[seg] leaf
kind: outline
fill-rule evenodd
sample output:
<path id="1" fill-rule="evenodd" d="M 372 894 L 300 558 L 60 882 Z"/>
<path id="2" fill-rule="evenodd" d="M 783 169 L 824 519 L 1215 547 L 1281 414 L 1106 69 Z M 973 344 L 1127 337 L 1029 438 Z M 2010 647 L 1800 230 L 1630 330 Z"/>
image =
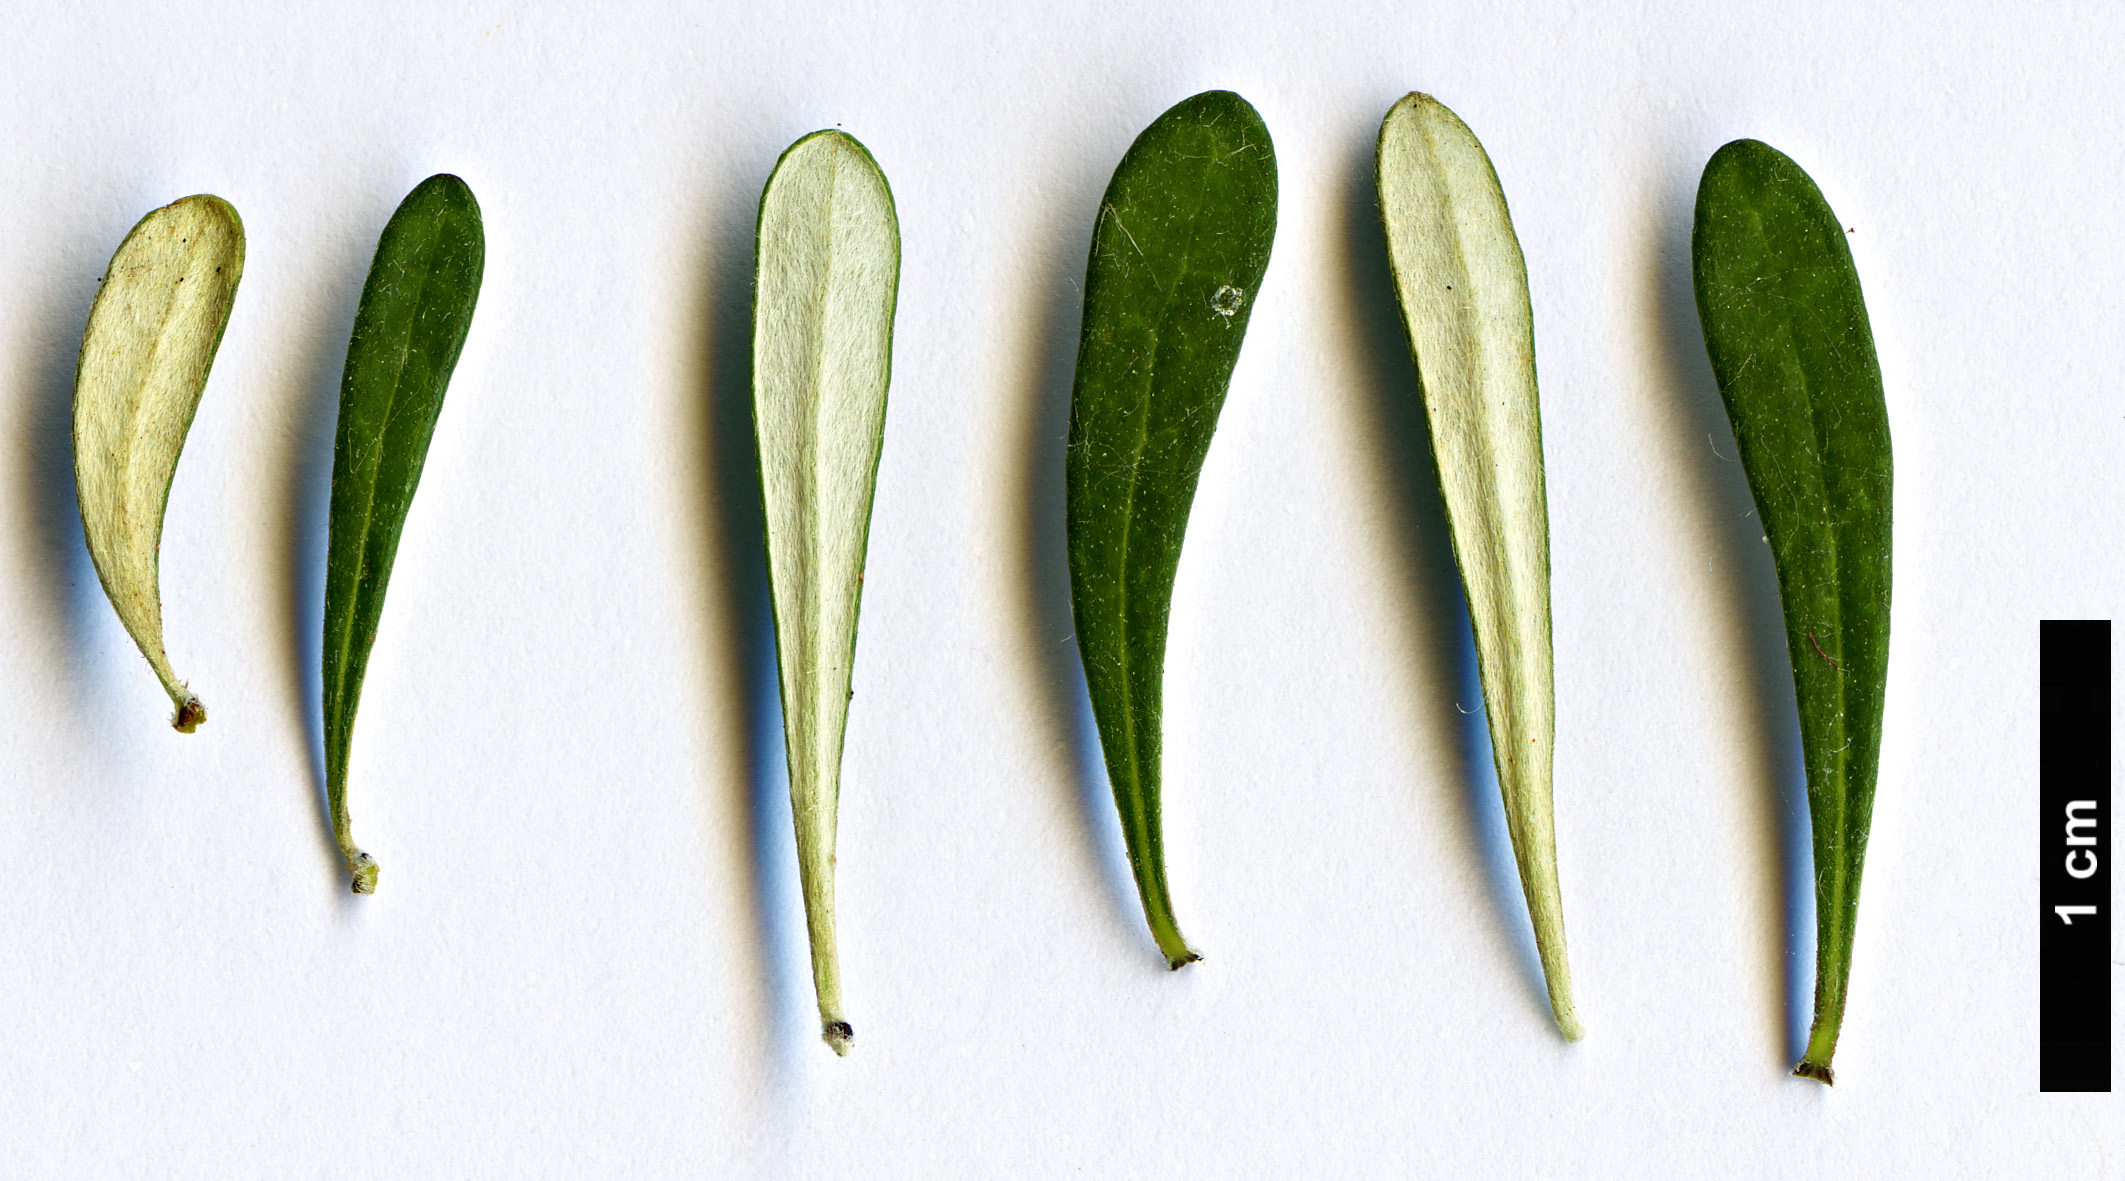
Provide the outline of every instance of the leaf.
<path id="1" fill-rule="evenodd" d="M 174 728 L 189 734 L 206 719 L 206 709 L 173 672 L 164 648 L 159 582 L 159 545 L 173 475 L 231 310 L 246 255 L 243 228 L 235 209 L 217 196 L 195 194 L 150 213 L 129 233 L 112 260 L 87 322 L 77 370 L 73 425 L 78 496 L 87 546 L 107 596 L 176 706 Z"/>
<path id="2" fill-rule="evenodd" d="M 1584 1035 L 1573 1001 L 1556 861 L 1552 796 L 1554 709 L 1547 509 L 1531 313 L 1525 264 L 1496 174 L 1479 141 L 1451 111 L 1427 95 L 1413 93 L 1398 102 L 1384 119 L 1378 143 L 1377 184 L 1391 270 L 1415 360 L 1454 552 L 1466 594 L 1504 812 L 1558 1029 L 1571 1041 Z"/>
<path id="3" fill-rule="evenodd" d="M 386 224 L 358 306 L 343 375 L 329 515 L 322 666 L 327 792 L 336 839 L 353 875 L 354 893 L 374 893 L 377 864 L 352 841 L 345 795 L 351 735 L 364 677 L 408 507 L 417 486 L 443 396 L 470 326 L 483 269 L 484 243 L 479 207 L 465 182 L 448 174 L 430 177 L 413 190 Z"/>
<path id="4" fill-rule="evenodd" d="M 1165 113 L 1139 136 L 1119 165 L 1101 203 L 1092 243 L 1065 469 L 1067 530 L 1077 641 L 1131 866 L 1156 943 L 1174 969 L 1201 958 L 1183 939 L 1172 912 L 1163 853 L 1161 815 L 1161 690 L 1171 597 L 1185 528 L 1199 476 L 1270 253 L 1275 224 L 1277 184 L 1273 146 L 1258 113 L 1237 94 L 1214 90 L 1188 98 Z"/>
<path id="5" fill-rule="evenodd" d="M 1740 139 L 1721 148 L 1707 165 L 1697 196 L 1693 248 L 1694 283 L 1707 349 L 1777 570 L 1793 668 L 1813 833 L 1818 937 L 1815 1012 L 1805 1055 L 1793 1073 L 1830 1083 L 1849 974 L 1857 899 L 1876 783 L 1889 639 L 1892 462 L 1885 399 L 1867 314 L 1844 230 L 1813 181 L 1789 158 L 1761 142 Z"/>
<path id="6" fill-rule="evenodd" d="M 754 407 L 794 823 L 822 1034 L 838 1055 L 849 1052 L 854 1031 L 843 1015 L 834 918 L 834 871 L 840 774 L 868 532 L 883 433 L 900 254 L 896 213 L 887 182 L 865 147 L 845 133 L 828 130 L 806 136 L 786 150 L 764 188 L 758 221 L 753 351 Z"/>

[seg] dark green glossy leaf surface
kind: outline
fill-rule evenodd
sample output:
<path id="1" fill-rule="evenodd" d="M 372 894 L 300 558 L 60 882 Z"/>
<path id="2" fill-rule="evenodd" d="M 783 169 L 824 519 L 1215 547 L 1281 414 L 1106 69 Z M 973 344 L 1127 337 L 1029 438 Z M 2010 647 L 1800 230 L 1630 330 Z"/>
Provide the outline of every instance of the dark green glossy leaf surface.
<path id="1" fill-rule="evenodd" d="M 1179 934 L 1168 896 L 1160 819 L 1161 690 L 1170 601 L 1190 504 L 1268 259 L 1274 231 L 1277 185 L 1273 149 L 1265 126 L 1245 99 L 1215 90 L 1187 99 L 1163 115 L 1139 137 L 1121 162 L 1102 201 L 1092 246 L 1066 462 L 1067 531 L 1077 640 L 1131 865 L 1153 934 L 1173 968 L 1198 958 Z"/>
<path id="2" fill-rule="evenodd" d="M 469 329 L 483 269 L 484 241 L 479 208 L 469 188 L 455 176 L 439 175 L 424 181 L 404 200 L 384 230 L 358 307 L 343 378 L 330 501 L 322 665 L 327 791 L 335 832 L 358 893 L 374 892 L 377 865 L 352 842 L 345 796 L 350 741 L 361 688 L 408 507 L 418 482 L 449 378 Z"/>
<path id="3" fill-rule="evenodd" d="M 1813 834 L 1818 940 L 1815 1012 L 1806 1054 L 1794 1073 L 1827 1081 L 1843 1013 L 1858 894 L 1876 782 L 1890 624 L 1892 462 L 1883 386 L 1856 271 L 1842 227 L 1813 181 L 1791 160 L 1763 143 L 1743 139 L 1726 145 L 1709 162 L 1699 189 L 1693 245 L 1694 281 L 1706 343 L 1778 573 L 1799 712 Z"/>

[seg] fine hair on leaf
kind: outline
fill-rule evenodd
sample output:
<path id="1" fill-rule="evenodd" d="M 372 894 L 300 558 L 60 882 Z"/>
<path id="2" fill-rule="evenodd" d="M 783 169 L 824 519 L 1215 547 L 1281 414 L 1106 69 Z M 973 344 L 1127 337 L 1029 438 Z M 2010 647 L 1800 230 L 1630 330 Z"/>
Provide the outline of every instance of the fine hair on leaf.
<path id="1" fill-rule="evenodd" d="M 368 660 L 375 640 L 396 552 L 446 390 L 470 327 L 484 266 L 484 238 L 479 206 L 463 180 L 446 174 L 429 177 L 406 197 L 385 227 L 357 309 L 344 369 L 336 434 L 328 530 L 322 662 L 325 764 L 333 833 L 351 874 L 354 893 L 374 893 L 378 871 L 376 861 L 353 841 L 346 797 L 351 738 Z"/>
<path id="2" fill-rule="evenodd" d="M 89 316 L 77 368 L 73 414 L 76 483 L 85 541 L 105 593 L 174 704 L 173 728 L 191 734 L 206 718 L 205 706 L 174 673 L 164 647 L 159 562 L 163 522 L 176 467 L 230 314 L 246 256 L 243 226 L 234 208 L 219 197 L 195 194 L 147 214 L 124 240 L 112 260 Z"/>
<path id="3" fill-rule="evenodd" d="M 1066 532 L 1076 637 L 1128 857 L 1151 932 L 1171 969 L 1201 958 L 1180 933 L 1167 882 L 1161 813 L 1163 673 L 1171 600 L 1184 534 L 1202 468 L 1268 262 L 1276 223 L 1277 170 L 1269 133 L 1253 106 L 1232 92 L 1210 90 L 1169 109 L 1138 137 L 1117 168 L 1098 209 L 1091 248 L 1065 464 Z"/>
<path id="4" fill-rule="evenodd" d="M 1428 95 L 1410 93 L 1383 120 L 1377 148 L 1378 195 L 1393 280 L 1415 362 L 1452 545 L 1466 596 L 1503 809 L 1557 1028 L 1570 1041 L 1584 1035 L 1572 993 L 1556 854 L 1553 806 L 1554 703 L 1547 500 L 1527 269 L 1498 179 L 1482 144 L 1456 115 Z"/>
<path id="5" fill-rule="evenodd" d="M 843 1009 L 834 910 L 838 801 L 869 526 L 882 444 L 900 257 L 897 213 L 885 177 L 865 147 L 844 132 L 825 130 L 805 136 L 785 151 L 764 188 L 758 217 L 753 338 L 753 401 L 796 845 L 822 1036 L 838 1056 L 848 1054 L 855 1033 Z"/>
<path id="6" fill-rule="evenodd" d="M 1727 143 L 1709 160 L 1698 190 L 1692 243 L 1693 281 L 1705 343 L 1776 568 L 1795 688 L 1812 832 L 1817 933 L 1816 986 L 1810 1033 L 1795 1074 L 1829 1084 L 1844 1012 L 1860 884 L 1876 786 L 1889 645 L 1893 466 L 1885 395 L 1871 329 L 1845 230 L 1811 177 L 1787 156 L 1757 140 Z"/>

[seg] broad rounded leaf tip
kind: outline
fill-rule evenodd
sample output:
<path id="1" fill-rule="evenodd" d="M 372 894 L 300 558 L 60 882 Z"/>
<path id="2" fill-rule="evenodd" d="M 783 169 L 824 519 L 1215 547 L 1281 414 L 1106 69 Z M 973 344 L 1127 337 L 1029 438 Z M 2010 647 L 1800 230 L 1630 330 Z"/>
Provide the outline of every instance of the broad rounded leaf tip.
<path id="1" fill-rule="evenodd" d="M 427 178 L 414 188 L 402 204 L 419 208 L 439 204 L 448 204 L 477 215 L 479 211 L 478 203 L 468 184 L 458 175 L 447 173 L 438 173 Z"/>

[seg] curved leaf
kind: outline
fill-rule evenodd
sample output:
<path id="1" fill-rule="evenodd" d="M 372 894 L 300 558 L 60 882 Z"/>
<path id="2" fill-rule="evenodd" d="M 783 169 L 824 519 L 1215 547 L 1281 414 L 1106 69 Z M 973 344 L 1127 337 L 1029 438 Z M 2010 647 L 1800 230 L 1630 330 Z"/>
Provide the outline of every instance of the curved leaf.
<path id="1" fill-rule="evenodd" d="M 322 667 L 327 790 L 335 837 L 353 875 L 354 893 L 374 893 L 377 863 L 353 843 L 345 796 L 350 741 L 365 672 L 407 510 L 418 482 L 449 378 L 469 329 L 483 269 L 484 241 L 479 208 L 469 188 L 456 176 L 435 175 L 416 187 L 386 224 L 358 306 L 343 375 L 329 514 Z"/>
<path id="2" fill-rule="evenodd" d="M 847 1054 L 854 1034 L 842 1011 L 834 919 L 834 873 L 839 783 L 867 540 L 884 424 L 900 251 L 895 207 L 885 178 L 861 143 L 839 131 L 818 131 L 785 151 L 763 192 L 758 222 L 754 322 L 754 410 L 781 681 L 791 798 L 817 997 L 824 1038 L 837 1054 Z"/>
<path id="3" fill-rule="evenodd" d="M 231 205 L 212 195 L 194 195 L 152 212 L 138 224 L 116 251 L 89 316 L 77 368 L 73 429 L 77 486 L 85 540 L 106 594 L 175 705 L 174 728 L 190 734 L 207 718 L 205 708 L 173 672 L 164 649 L 159 583 L 159 544 L 175 468 L 227 322 L 245 261 L 243 224 Z"/>
<path id="4" fill-rule="evenodd" d="M 1160 811 L 1162 675 L 1172 591 L 1190 506 L 1272 246 L 1277 198 L 1275 159 L 1268 131 L 1251 105 L 1232 92 L 1214 91 L 1190 97 L 1165 113 L 1139 136 L 1119 165 L 1101 203 L 1092 243 L 1065 469 L 1067 530 L 1077 640 L 1130 862 L 1152 933 L 1172 969 L 1201 958 L 1183 939 L 1172 912 L 1164 862 Z"/>
<path id="5" fill-rule="evenodd" d="M 1415 359 L 1456 561 L 1466 594 L 1504 810 L 1556 1022 L 1567 1040 L 1583 1036 L 1572 995 L 1556 861 L 1552 797 L 1554 706 L 1546 491 L 1526 267 L 1497 177 L 1479 141 L 1452 112 L 1427 95 L 1413 93 L 1396 104 L 1383 122 L 1378 144 L 1377 182 L 1390 265 Z"/>
<path id="6" fill-rule="evenodd" d="M 1789 158 L 1757 140 L 1739 140 L 1720 148 L 1707 165 L 1697 196 L 1693 246 L 1694 283 L 1706 345 L 1777 570 L 1793 668 L 1813 833 L 1817 920 L 1817 975 L 1814 1017 L 1806 1051 L 1794 1074 L 1828 1083 L 1845 1002 L 1857 901 L 1876 783 L 1889 639 L 1892 461 L 1884 392 L 1860 286 L 1843 228 L 1812 179 Z"/>

